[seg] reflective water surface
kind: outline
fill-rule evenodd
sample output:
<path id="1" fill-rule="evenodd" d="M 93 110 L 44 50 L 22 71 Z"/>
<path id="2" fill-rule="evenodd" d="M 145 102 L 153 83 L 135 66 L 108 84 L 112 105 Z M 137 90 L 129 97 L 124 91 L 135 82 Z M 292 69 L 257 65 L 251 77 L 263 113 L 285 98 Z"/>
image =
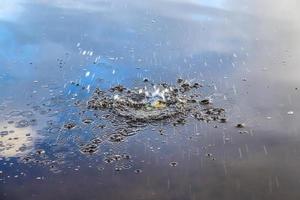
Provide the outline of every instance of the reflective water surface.
<path id="1" fill-rule="evenodd" d="M 300 16 L 298 10 L 300 3 L 296 0 L 283 1 L 275 0 L 154 0 L 150 1 L 82 0 L 1 0 L 0 8 L 0 199 L 8 200 L 55 199 L 168 199 L 172 200 L 221 199 L 299 199 L 300 161 L 300 131 L 300 80 L 299 76 L 300 70 Z M 148 124 L 136 133 L 118 141 L 108 139 L 115 129 L 106 116 L 97 111 L 87 109 L 87 102 L 97 87 L 107 91 L 110 87 L 121 84 L 129 88 L 143 87 L 145 79 L 153 83 L 175 84 L 179 77 L 203 85 L 199 90 L 202 97 L 210 100 L 215 107 L 225 108 L 226 123 L 198 121 L 188 117 L 184 124 L 176 125 L 166 122 Z M 82 152 L 82 146 L 97 143 L 97 150 L 91 154 Z"/>

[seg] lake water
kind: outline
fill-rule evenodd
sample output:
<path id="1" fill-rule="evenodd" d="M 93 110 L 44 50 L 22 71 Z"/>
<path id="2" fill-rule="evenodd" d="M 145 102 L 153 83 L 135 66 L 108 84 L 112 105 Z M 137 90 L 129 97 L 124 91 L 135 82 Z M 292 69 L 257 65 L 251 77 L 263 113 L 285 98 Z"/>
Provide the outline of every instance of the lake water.
<path id="1" fill-rule="evenodd" d="M 121 1 L 112 0 L 1 0 L 0 8 L 0 200 L 38 200 L 43 199 L 86 200 L 112 199 L 133 200 L 195 200 L 202 199 L 217 200 L 300 199 L 300 166 L 300 67 L 300 16 L 299 12 L 300 4 L 297 0 L 282 1 L 278 0 L 157 0 L 146 1 L 128 0 Z M 148 125 L 135 134 L 119 142 L 113 142 L 106 138 L 114 129 L 104 115 L 99 117 L 99 112 L 86 109 L 86 103 L 97 87 L 106 90 L 115 85 L 121 84 L 129 88 L 141 87 L 145 78 L 154 83 L 166 82 L 174 85 L 179 77 L 203 85 L 200 91 L 203 98 L 209 98 L 214 106 L 225 108 L 227 123 L 205 122 L 187 118 L 185 124 L 175 126 L 171 123 L 164 122 Z M 81 147 L 96 138 L 104 139 L 93 154 L 81 153 Z M 243 124 L 243 128 L 237 128 L 236 124 Z"/>

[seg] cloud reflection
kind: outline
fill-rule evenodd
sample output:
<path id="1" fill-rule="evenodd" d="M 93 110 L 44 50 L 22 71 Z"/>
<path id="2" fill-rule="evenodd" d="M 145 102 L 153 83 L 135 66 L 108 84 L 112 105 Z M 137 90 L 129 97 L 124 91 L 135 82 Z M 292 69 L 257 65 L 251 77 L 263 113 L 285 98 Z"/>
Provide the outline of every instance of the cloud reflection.
<path id="1" fill-rule="evenodd" d="M 16 20 L 22 12 L 23 10 L 23 8 L 20 3 L 22 1 L 20 0 L 16 0 L 12 1 L 8 0 L 2 0 L 0 4 L 0 20 Z"/>
<path id="2" fill-rule="evenodd" d="M 0 127 L 5 129 L 0 131 L 0 156 L 3 157 L 9 158 L 10 157 L 18 157 L 23 155 L 29 152 L 33 149 L 34 142 L 35 142 L 37 138 L 37 134 L 35 130 L 30 126 L 21 128 L 16 128 L 13 124 L 9 124 L 6 122 L 0 122 Z"/>

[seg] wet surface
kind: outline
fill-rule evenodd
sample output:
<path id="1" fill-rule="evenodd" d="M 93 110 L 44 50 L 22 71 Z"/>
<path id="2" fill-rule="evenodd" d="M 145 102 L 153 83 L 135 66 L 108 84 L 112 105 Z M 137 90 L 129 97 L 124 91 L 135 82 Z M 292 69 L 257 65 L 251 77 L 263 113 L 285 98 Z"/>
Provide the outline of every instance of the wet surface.
<path id="1" fill-rule="evenodd" d="M 255 1 L 220 0 L 216 1 L 128 1 L 120 2 L 112 0 L 64 1 L 47 1 L 4 0 L 0 7 L 0 199 L 10 200 L 21 199 L 163 199 L 300 199 L 298 187 L 300 178 L 299 119 L 300 104 L 299 53 L 300 17 L 298 13 L 299 3 L 295 0 L 284 2 L 275 0 Z"/>

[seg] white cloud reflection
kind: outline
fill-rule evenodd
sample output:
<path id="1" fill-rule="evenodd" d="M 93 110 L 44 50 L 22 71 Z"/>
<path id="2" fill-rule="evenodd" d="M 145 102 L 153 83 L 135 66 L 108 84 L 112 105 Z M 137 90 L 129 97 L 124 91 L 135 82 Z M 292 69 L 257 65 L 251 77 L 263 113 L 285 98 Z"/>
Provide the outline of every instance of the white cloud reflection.
<path id="1" fill-rule="evenodd" d="M 0 7 L 0 20 L 14 20 L 18 19 L 18 18 L 23 11 L 24 10 L 22 5 L 21 4 L 21 0 L 13 0 L 15 1 L 7 0 L 1 0 Z"/>
<path id="2" fill-rule="evenodd" d="M 11 157 L 19 157 L 31 151 L 34 147 L 34 142 L 35 142 L 37 138 L 37 134 L 35 130 L 31 127 L 30 126 L 22 128 L 15 128 L 14 124 L 9 124 L 6 122 L 1 122 L 0 125 L 1 129 L 0 133 L 0 157 L 10 158 Z M 3 129 L 4 126 L 4 131 Z"/>

